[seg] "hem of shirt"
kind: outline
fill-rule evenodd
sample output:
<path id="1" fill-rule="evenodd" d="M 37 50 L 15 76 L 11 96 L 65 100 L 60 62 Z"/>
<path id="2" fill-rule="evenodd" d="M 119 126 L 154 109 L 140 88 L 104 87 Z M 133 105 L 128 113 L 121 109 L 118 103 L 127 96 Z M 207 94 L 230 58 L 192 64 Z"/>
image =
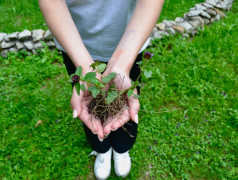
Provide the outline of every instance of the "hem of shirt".
<path id="1" fill-rule="evenodd" d="M 97 60 L 101 62 L 108 62 L 110 58 L 111 57 L 106 57 L 94 55 L 90 54 L 93 59 L 93 60 Z M 138 54 L 139 54 L 147 48 L 150 42 L 150 37 L 149 37 L 144 44 Z M 54 39 L 55 43 L 58 49 L 59 49 L 65 52 L 66 53 L 67 53 L 63 48 L 55 39 L 54 37 Z"/>

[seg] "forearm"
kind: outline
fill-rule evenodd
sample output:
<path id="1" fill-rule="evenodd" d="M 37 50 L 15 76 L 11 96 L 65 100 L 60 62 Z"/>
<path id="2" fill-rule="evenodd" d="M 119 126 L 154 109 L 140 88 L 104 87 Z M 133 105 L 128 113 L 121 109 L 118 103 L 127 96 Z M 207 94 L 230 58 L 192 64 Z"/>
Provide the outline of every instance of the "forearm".
<path id="1" fill-rule="evenodd" d="M 135 10 L 129 23 L 121 40 L 113 54 L 109 62 L 108 66 L 109 68 L 116 67 L 123 67 L 128 74 L 141 48 L 145 42 L 148 38 L 154 26 L 157 21 L 163 6 L 164 0 L 138 0 Z"/>
<path id="2" fill-rule="evenodd" d="M 93 62 L 93 61 L 90 55 L 85 47 L 71 16 L 66 4 L 65 0 L 39 0 L 39 5 L 48 26 L 54 36 L 61 45 L 64 48 L 76 67 L 81 66 L 83 67 L 83 71 L 86 71 Z"/>

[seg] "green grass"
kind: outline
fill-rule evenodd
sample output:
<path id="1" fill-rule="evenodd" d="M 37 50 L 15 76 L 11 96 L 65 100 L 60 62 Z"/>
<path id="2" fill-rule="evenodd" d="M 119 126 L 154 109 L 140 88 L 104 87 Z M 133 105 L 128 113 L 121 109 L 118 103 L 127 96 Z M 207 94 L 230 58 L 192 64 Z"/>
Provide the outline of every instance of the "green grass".
<path id="1" fill-rule="evenodd" d="M 18 31 L 20 32 L 24 30 L 25 29 L 31 30 L 38 29 L 47 29 L 47 27 L 44 20 L 39 8 L 38 1 L 36 0 L 35 1 L 29 0 L 1 0 L 0 3 L 0 14 L 3 15 L 0 19 L 0 32 L 4 32 L 9 33 Z M 160 21 L 164 20 L 165 19 L 170 20 L 174 20 L 177 16 L 182 17 L 184 13 L 189 11 L 189 8 L 194 7 L 196 3 L 204 2 L 204 0 L 192 0 L 188 1 L 184 0 L 165 0 L 163 11 L 162 10 Z"/>
<path id="2" fill-rule="evenodd" d="M 153 47 L 147 50 L 156 54 L 150 63 L 153 75 L 150 80 L 143 79 L 144 86 L 142 89 L 139 133 L 137 141 L 130 153 L 132 160 L 132 169 L 127 179 L 238 179 L 238 100 L 237 96 L 238 82 L 238 40 L 238 4 L 236 1 L 226 19 L 210 26 L 193 39 L 186 39 L 179 36 L 153 41 Z M 70 107 L 71 87 L 67 81 L 68 77 L 60 55 L 56 52 L 52 53 L 45 48 L 39 55 L 28 56 L 24 53 L 12 54 L 6 59 L 0 58 L 0 124 L 0 179 L 93 179 L 93 165 L 95 157 L 87 157 L 91 150 L 85 138 L 81 121 L 72 118 L 72 111 Z M 110 179 L 119 179 L 112 170 Z M 35 124 L 41 119 L 43 124 L 35 128 Z"/>
<path id="3" fill-rule="evenodd" d="M 37 0 L 1 0 L 0 3 L 0 12 L 1 16 L 0 21 L 0 32 L 2 32 L 9 33 L 18 31 L 20 32 L 24 30 L 25 29 L 31 30 L 38 29 L 47 29 L 44 19 L 39 7 L 38 2 Z"/>
<path id="4" fill-rule="evenodd" d="M 183 14 L 189 12 L 189 9 L 196 6 L 194 5 L 203 2 L 205 2 L 205 0 L 165 0 L 164 3 L 163 9 L 160 16 L 159 21 L 160 22 L 165 19 L 168 20 L 173 20 L 177 17 L 183 17 Z"/>

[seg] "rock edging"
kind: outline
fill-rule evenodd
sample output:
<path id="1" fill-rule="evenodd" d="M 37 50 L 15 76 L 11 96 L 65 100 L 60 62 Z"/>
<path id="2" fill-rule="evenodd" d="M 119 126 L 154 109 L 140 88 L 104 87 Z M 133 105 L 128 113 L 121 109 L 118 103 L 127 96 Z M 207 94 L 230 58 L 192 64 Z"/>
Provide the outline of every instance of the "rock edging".
<path id="1" fill-rule="evenodd" d="M 173 21 L 168 20 L 164 20 L 160 23 L 156 24 L 151 34 L 151 39 L 160 39 L 164 37 L 173 35 L 177 33 L 183 34 L 181 36 L 188 37 L 193 36 L 197 33 L 199 29 L 204 29 L 204 25 L 209 25 L 214 22 L 219 21 L 227 15 L 222 11 L 230 10 L 232 6 L 233 0 L 206 0 L 205 2 L 195 5 L 195 7 L 191 8 L 189 12 L 184 14 L 182 18 L 178 17 Z M 50 30 L 45 31 L 38 29 L 40 30 L 32 30 L 34 31 L 25 30 L 21 32 L 16 32 L 9 34 L 4 33 L 0 33 L 0 48 L 1 56 L 6 57 L 8 52 L 24 50 L 35 54 L 37 49 L 40 49 L 44 47 L 41 42 L 43 40 L 50 49 L 55 49 L 56 47 L 55 43 L 54 43 L 52 34 L 51 34 Z"/>
<path id="2" fill-rule="evenodd" d="M 6 57 L 8 52 L 16 52 L 22 50 L 26 51 L 31 52 L 34 54 L 35 54 L 37 49 L 40 49 L 44 47 L 41 42 L 42 41 L 44 41 L 48 47 L 52 49 L 56 48 L 56 46 L 53 40 L 53 37 L 49 29 L 45 31 L 40 29 L 37 30 L 29 31 L 30 30 L 25 30 L 21 32 L 16 32 L 9 34 L 4 33 L 0 33 L 0 46 L 1 56 Z"/>
<path id="3" fill-rule="evenodd" d="M 183 18 L 179 17 L 177 17 L 174 21 L 164 20 L 160 23 L 155 25 L 151 35 L 151 39 L 158 39 L 178 33 L 182 34 L 182 36 L 187 37 L 193 36 L 197 33 L 199 29 L 203 30 L 204 29 L 204 25 L 209 25 L 214 22 L 219 21 L 223 18 L 227 16 L 226 15 L 223 11 L 230 10 L 232 6 L 233 0 L 206 0 L 205 2 L 198 4 L 194 5 L 196 6 L 192 8 L 191 7 L 189 12 L 184 14 Z"/>

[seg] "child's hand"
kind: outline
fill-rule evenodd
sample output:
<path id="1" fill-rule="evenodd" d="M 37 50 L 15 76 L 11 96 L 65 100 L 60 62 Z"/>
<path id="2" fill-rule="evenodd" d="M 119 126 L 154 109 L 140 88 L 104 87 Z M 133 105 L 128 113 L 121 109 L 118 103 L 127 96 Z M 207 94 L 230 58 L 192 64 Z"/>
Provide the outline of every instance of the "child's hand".
<path id="1" fill-rule="evenodd" d="M 130 108 L 125 107 L 122 113 L 117 117 L 109 117 L 108 122 L 103 129 L 104 135 L 108 135 L 111 131 L 112 130 L 116 130 L 122 126 L 126 123 L 131 119 L 132 120 L 138 124 L 138 112 L 140 108 L 140 104 L 138 98 L 132 96 L 128 98 L 127 99 L 126 105 Z M 131 80 L 128 73 L 126 73 L 123 69 L 115 67 L 114 68 L 108 69 L 105 71 L 103 75 L 105 75 L 105 76 L 112 72 L 117 73 L 117 76 L 112 80 L 114 84 L 115 84 L 117 89 L 126 90 L 124 89 L 129 89 L 131 86 Z M 137 90 L 135 88 L 134 90 L 134 94 L 137 94 Z"/>
<path id="2" fill-rule="evenodd" d="M 87 89 L 84 91 L 80 91 L 80 95 L 77 94 L 75 87 L 74 86 L 71 101 L 71 106 L 73 110 L 73 118 L 74 118 L 78 117 L 93 133 L 98 135 L 98 138 L 102 140 L 104 137 L 103 128 L 100 120 L 95 118 L 95 117 L 90 114 L 89 115 L 88 106 L 92 98 L 92 96 L 88 93 Z"/>

